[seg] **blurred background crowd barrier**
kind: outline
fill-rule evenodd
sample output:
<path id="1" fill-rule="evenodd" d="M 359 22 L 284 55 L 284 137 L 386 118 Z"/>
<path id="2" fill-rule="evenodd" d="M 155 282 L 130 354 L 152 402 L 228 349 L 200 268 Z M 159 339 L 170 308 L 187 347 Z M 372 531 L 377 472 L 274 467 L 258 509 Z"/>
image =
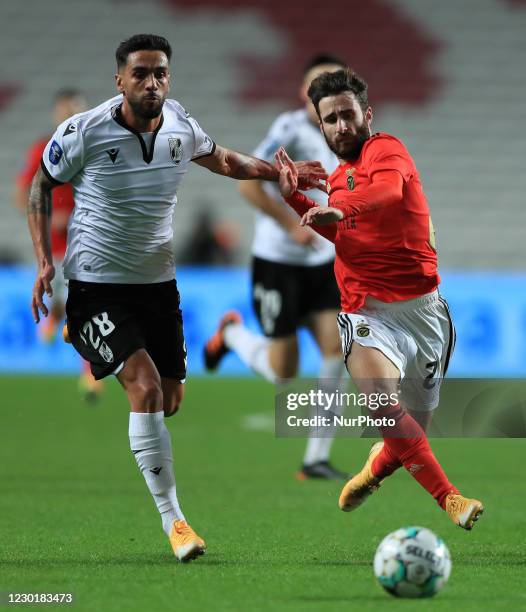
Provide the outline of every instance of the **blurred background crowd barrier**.
<path id="1" fill-rule="evenodd" d="M 278 0 L 79 0 L 20 0 L 0 6 L 0 47 L 4 61 L 0 70 L 0 196 L 2 207 L 0 230 L 1 291 L 0 296 L 0 371 L 74 371 L 77 365 L 71 348 L 59 343 L 39 347 L 27 305 L 33 276 L 28 267 L 33 254 L 24 218 L 11 204 L 12 183 L 32 142 L 54 130 L 49 114 L 54 93 L 65 86 L 82 90 L 91 107 L 113 95 L 114 51 L 120 40 L 140 31 L 165 35 L 174 47 L 172 96 L 178 99 L 218 143 L 240 150 L 252 151 L 279 112 L 301 105 L 296 97 L 301 70 L 307 59 L 321 50 L 340 55 L 369 82 L 370 99 L 375 112 L 373 128 L 393 133 L 406 143 L 419 168 L 437 232 L 444 295 L 450 301 L 460 337 L 450 373 L 457 375 L 525 375 L 526 285 L 523 273 L 526 261 L 524 175 L 526 156 L 526 75 L 526 0 L 336 0 L 322 6 L 313 0 L 282 2 Z M 184 182 L 176 211 L 175 248 L 179 262 L 238 266 L 231 270 L 179 269 L 191 373 L 201 372 L 200 343 L 213 328 L 224 307 L 236 305 L 251 322 L 247 270 L 254 212 L 237 194 L 235 183 L 193 166 Z M 316 363 L 310 345 L 303 365 L 312 372 Z M 191 252 L 205 230 L 215 245 L 200 244 Z M 240 367 L 233 357 L 225 364 L 225 371 L 236 372 Z"/>
<path id="2" fill-rule="evenodd" d="M 448 272 L 443 276 L 442 291 L 447 296 L 459 334 L 456 349 L 450 365 L 449 375 L 459 377 L 526 377 L 526 281 L 522 275 L 496 275 Z M 2 292 L 0 299 L 0 372 L 25 372 L 74 373 L 78 371 L 78 356 L 70 345 L 63 343 L 61 338 L 48 345 L 38 340 L 35 325 L 28 307 L 29 294 L 33 278 L 33 268 L 24 266 L 0 268 Z M 257 329 L 249 298 L 250 280 L 248 270 L 241 268 L 180 267 L 176 273 L 182 298 L 186 342 L 188 350 L 188 368 L 191 375 L 204 373 L 202 351 L 204 342 L 214 330 L 221 315 L 230 308 L 238 309 L 252 329 Z M 318 353 L 309 335 L 305 332 L 301 336 L 302 373 L 312 375 L 319 370 Z M 225 359 L 220 371 L 225 374 L 236 375 L 249 373 L 237 357 L 231 353 Z"/>

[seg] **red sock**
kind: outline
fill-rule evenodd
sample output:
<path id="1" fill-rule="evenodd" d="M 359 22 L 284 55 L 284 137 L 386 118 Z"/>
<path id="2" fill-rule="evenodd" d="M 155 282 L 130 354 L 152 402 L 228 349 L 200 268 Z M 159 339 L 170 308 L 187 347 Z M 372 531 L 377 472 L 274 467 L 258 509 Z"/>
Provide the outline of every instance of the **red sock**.
<path id="1" fill-rule="evenodd" d="M 372 471 L 374 476 L 381 478 L 387 477 L 403 465 L 402 464 L 399 459 L 391 454 L 388 444 L 386 444 L 384 438 L 384 445 L 381 452 L 374 460 L 372 466 Z"/>
<path id="2" fill-rule="evenodd" d="M 396 420 L 396 426 L 380 428 L 384 439 L 384 448 L 377 458 L 373 461 L 372 470 L 374 475 L 381 478 L 389 475 L 401 465 L 435 498 L 440 506 L 445 510 L 445 501 L 448 494 L 460 492 L 449 481 L 432 451 L 425 433 L 415 420 L 398 406 L 385 417 Z M 392 437 L 394 433 L 398 437 Z"/>

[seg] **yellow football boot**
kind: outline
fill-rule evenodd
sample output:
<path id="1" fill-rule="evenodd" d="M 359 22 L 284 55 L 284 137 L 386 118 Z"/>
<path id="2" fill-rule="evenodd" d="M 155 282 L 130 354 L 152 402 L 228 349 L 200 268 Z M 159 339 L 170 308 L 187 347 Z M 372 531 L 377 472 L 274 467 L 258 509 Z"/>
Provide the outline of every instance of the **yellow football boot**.
<path id="1" fill-rule="evenodd" d="M 198 536 L 190 526 L 184 520 L 175 520 L 169 538 L 169 539 L 175 555 L 181 562 L 187 562 L 195 559 L 199 556 L 205 553 L 206 547 L 204 540 Z"/>
<path id="2" fill-rule="evenodd" d="M 342 489 L 339 500 L 339 506 L 342 511 L 349 512 L 355 509 L 365 502 L 367 498 L 380 487 L 381 479 L 375 477 L 372 472 L 372 463 L 381 451 L 383 447 L 383 442 L 377 442 L 372 446 L 365 464 L 361 471 L 348 481 Z"/>
<path id="3" fill-rule="evenodd" d="M 483 504 L 479 500 L 466 498 L 461 495 L 451 493 L 446 498 L 446 511 L 453 522 L 459 526 L 467 530 L 471 530 L 476 522 L 482 514 L 484 510 Z"/>

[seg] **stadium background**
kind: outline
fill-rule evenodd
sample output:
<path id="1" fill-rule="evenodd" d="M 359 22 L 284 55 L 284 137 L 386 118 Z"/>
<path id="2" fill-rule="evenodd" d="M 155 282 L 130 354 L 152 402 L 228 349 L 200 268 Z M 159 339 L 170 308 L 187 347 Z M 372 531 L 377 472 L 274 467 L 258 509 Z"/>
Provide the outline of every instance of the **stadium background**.
<path id="1" fill-rule="evenodd" d="M 468 0 L 437 3 L 430 0 L 371 0 L 367 2 L 336 0 L 323 11 L 316 2 L 209 0 L 158 0 L 154 2 L 93 0 L 88 3 L 66 0 L 46 2 L 24 0 L 2 4 L 0 26 L 0 48 L 4 59 L 0 74 L 0 197 L 3 205 L 0 241 L 0 261 L 19 264 L 2 268 L 0 306 L 0 371 L 75 371 L 78 363 L 71 349 L 58 343 L 48 348 L 39 345 L 27 306 L 32 252 L 25 220 L 9 205 L 12 180 L 34 138 L 50 132 L 49 108 L 54 91 L 65 86 L 80 88 L 92 106 L 113 95 L 114 51 L 117 42 L 138 30 L 164 34 L 174 46 L 172 95 L 181 101 L 218 143 L 251 152 L 279 111 L 299 106 L 296 97 L 300 68 L 314 51 L 327 50 L 341 55 L 368 80 L 375 114 L 374 129 L 395 133 L 407 144 L 419 167 L 437 231 L 440 261 L 444 276 L 443 294 L 449 299 L 460 333 L 451 373 L 458 376 L 481 375 L 509 376 L 526 374 L 526 290 L 522 273 L 526 256 L 523 165 L 526 158 L 525 113 L 526 2 L 519 0 Z M 202 213 L 231 224 L 241 243 L 234 260 L 242 270 L 179 271 L 189 350 L 190 374 L 202 373 L 200 346 L 225 308 L 236 305 L 255 327 L 249 304 L 249 280 L 243 269 L 248 261 L 254 211 L 238 196 L 235 185 L 194 166 L 183 184 L 176 213 L 175 248 L 180 259 Z M 308 338 L 304 337 L 303 372 L 315 372 L 317 356 Z M 226 362 L 224 372 L 247 373 L 233 355 Z"/>

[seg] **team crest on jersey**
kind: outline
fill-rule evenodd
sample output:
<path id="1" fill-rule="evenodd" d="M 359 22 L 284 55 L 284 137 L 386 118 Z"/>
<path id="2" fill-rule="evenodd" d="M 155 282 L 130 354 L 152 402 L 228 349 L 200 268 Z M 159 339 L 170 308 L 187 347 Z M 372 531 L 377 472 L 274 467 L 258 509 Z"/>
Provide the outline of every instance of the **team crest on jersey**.
<path id="1" fill-rule="evenodd" d="M 177 138 L 169 138 L 168 141 L 170 152 L 171 158 L 175 165 L 177 165 L 181 162 L 183 154 L 182 145 L 181 139 Z"/>
<path id="2" fill-rule="evenodd" d="M 357 326 L 356 331 L 356 333 L 358 337 L 365 337 L 369 336 L 370 332 L 370 330 L 368 324 L 362 323 L 361 323 Z"/>
<path id="3" fill-rule="evenodd" d="M 51 164 L 56 165 L 59 163 L 63 155 L 63 151 L 59 144 L 54 140 L 53 140 L 50 147 L 48 157 Z"/>
<path id="4" fill-rule="evenodd" d="M 355 184 L 355 180 L 353 174 L 355 170 L 355 167 L 348 169 L 345 171 L 347 176 L 347 186 L 349 190 L 354 190 Z"/>
<path id="5" fill-rule="evenodd" d="M 113 362 L 114 358 L 113 353 L 109 346 L 103 341 L 100 346 L 99 349 L 99 353 L 104 360 L 109 363 Z"/>

